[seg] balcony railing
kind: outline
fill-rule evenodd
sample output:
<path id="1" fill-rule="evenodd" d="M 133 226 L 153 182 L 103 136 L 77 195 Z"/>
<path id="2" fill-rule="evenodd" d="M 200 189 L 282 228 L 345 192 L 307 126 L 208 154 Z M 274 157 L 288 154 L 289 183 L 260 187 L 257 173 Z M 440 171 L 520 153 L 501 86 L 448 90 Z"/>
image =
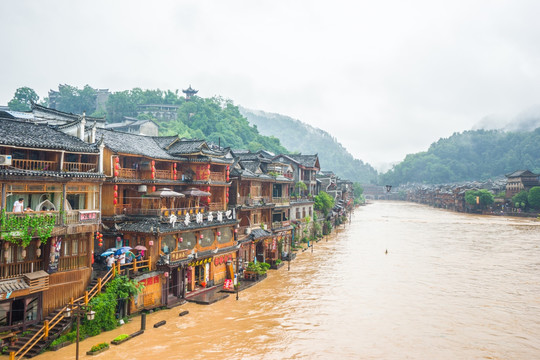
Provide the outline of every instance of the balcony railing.
<path id="1" fill-rule="evenodd" d="M 0 264 L 0 279 L 12 278 L 17 277 L 23 274 L 43 270 L 43 259 L 38 259 L 34 260 L 21 262 L 17 262 L 4 264 Z"/>
<path id="2" fill-rule="evenodd" d="M 88 255 L 86 254 L 81 254 L 77 255 L 64 257 L 60 257 L 59 261 L 58 270 L 60 271 L 71 270 L 86 267 L 88 267 Z"/>
<path id="3" fill-rule="evenodd" d="M 168 170 L 155 170 L 155 178 L 157 179 L 161 179 L 172 180 L 173 178 L 173 176 L 172 171 Z"/>
<path id="4" fill-rule="evenodd" d="M 272 198 L 271 202 L 277 204 L 289 204 L 290 201 L 288 197 L 272 197 Z"/>
<path id="5" fill-rule="evenodd" d="M 210 180 L 214 181 L 218 181 L 225 182 L 226 180 L 225 174 L 224 174 L 221 172 L 211 172 L 210 175 Z"/>
<path id="6" fill-rule="evenodd" d="M 203 206 L 186 208 L 159 209 L 135 208 L 132 207 L 131 204 L 121 204 L 115 206 L 115 215 L 122 215 L 120 214 L 129 215 L 157 216 L 155 217 L 163 216 L 167 217 L 173 214 L 177 216 L 185 216 L 186 213 L 195 214 L 199 212 L 205 213 L 207 211 L 207 207 Z"/>
<path id="7" fill-rule="evenodd" d="M 272 224 L 272 229 L 277 229 L 286 227 L 290 225 L 290 221 L 288 220 L 284 221 L 280 221 L 274 222 Z"/>
<path id="8" fill-rule="evenodd" d="M 119 169 L 119 176 L 120 178 L 137 179 L 138 177 L 138 170 L 136 169 L 123 168 Z"/>
<path id="9" fill-rule="evenodd" d="M 27 216 L 27 215 L 31 217 L 38 216 L 47 216 L 54 217 L 55 221 L 54 225 L 58 226 L 61 225 L 61 221 L 60 212 L 56 211 L 38 211 L 36 212 L 28 212 L 20 213 L 8 212 L 7 211 L 6 216 L 8 220 L 13 217 L 23 217 Z"/>
<path id="10" fill-rule="evenodd" d="M 42 171 L 59 171 L 59 164 L 54 161 L 35 160 L 17 159 L 12 159 L 12 166 L 16 168 L 25 170 Z"/>
<path id="11" fill-rule="evenodd" d="M 82 172 L 97 172 L 98 168 L 97 164 L 93 163 L 88 163 L 68 162 L 64 162 L 63 165 L 63 170 L 65 171 Z"/>
<path id="12" fill-rule="evenodd" d="M 253 206 L 266 204 L 271 203 L 272 203 L 271 198 L 268 196 L 261 196 L 253 197 L 241 196 L 239 199 L 239 203 L 237 204 L 248 205 Z"/>

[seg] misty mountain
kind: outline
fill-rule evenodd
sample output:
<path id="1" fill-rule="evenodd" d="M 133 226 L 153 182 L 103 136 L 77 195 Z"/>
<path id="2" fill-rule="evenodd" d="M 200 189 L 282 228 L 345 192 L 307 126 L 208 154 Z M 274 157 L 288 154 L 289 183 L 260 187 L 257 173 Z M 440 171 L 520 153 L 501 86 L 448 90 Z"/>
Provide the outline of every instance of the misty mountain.
<path id="1" fill-rule="evenodd" d="M 377 171 L 370 165 L 358 159 L 356 159 L 333 137 L 327 132 L 286 116 L 274 113 L 268 113 L 261 111 L 247 109 L 239 106 L 240 113 L 247 118 L 250 123 L 256 126 L 260 133 L 267 136 L 273 136 L 279 139 L 282 145 L 291 151 L 306 154 L 318 154 L 320 161 L 323 170 L 330 170 L 340 177 L 344 179 L 367 184 L 376 182 L 377 178 Z"/>

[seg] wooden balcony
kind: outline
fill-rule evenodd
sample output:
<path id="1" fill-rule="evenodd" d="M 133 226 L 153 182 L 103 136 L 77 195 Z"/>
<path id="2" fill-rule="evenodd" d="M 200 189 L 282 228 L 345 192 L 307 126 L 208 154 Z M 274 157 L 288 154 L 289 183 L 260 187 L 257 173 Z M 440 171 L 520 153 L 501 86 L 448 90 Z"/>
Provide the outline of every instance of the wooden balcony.
<path id="1" fill-rule="evenodd" d="M 224 211 L 226 207 L 226 205 L 221 202 L 211 202 L 209 205 L 209 211 Z"/>
<path id="2" fill-rule="evenodd" d="M 167 217 L 174 213 L 177 217 L 181 216 L 185 216 L 186 213 L 193 214 L 200 212 L 206 213 L 208 208 L 204 206 L 185 208 L 159 209 L 138 208 L 134 208 L 129 204 L 120 204 L 115 206 L 115 215 L 130 215 L 153 216 L 157 217 L 162 216 Z"/>
<path id="3" fill-rule="evenodd" d="M 275 204 L 285 205 L 289 204 L 290 201 L 288 197 L 272 197 L 271 202 Z"/>
<path id="4" fill-rule="evenodd" d="M 173 174 L 171 170 L 155 170 L 155 178 L 158 179 L 172 180 L 173 178 Z"/>
<path id="5" fill-rule="evenodd" d="M 79 254 L 79 255 L 60 257 L 58 267 L 58 271 L 72 270 L 80 268 L 88 267 L 88 255 L 86 254 Z"/>
<path id="6" fill-rule="evenodd" d="M 12 159 L 12 166 L 19 169 L 37 171 L 59 171 L 59 163 L 52 161 L 36 160 L 16 159 Z"/>
<path id="7" fill-rule="evenodd" d="M 138 177 L 138 170 L 136 169 L 123 168 L 119 169 L 119 175 L 118 177 L 122 178 L 133 179 L 137 179 Z"/>
<path id="8" fill-rule="evenodd" d="M 63 171 L 80 172 L 89 172 L 93 173 L 98 171 L 98 165 L 94 163 L 88 163 L 68 162 L 64 162 L 63 165 Z"/>
<path id="9" fill-rule="evenodd" d="M 26 212 L 22 213 L 6 212 L 6 216 L 8 220 L 14 217 L 19 217 L 19 218 L 28 216 L 32 217 L 37 216 L 47 216 L 54 217 L 55 219 L 54 225 L 56 226 L 60 226 L 62 218 L 61 220 L 60 212 L 56 211 L 39 211 L 35 212 Z"/>
<path id="10" fill-rule="evenodd" d="M 282 221 L 272 222 L 272 229 L 276 229 L 283 228 L 289 226 L 290 226 L 290 221 L 288 220 L 284 221 Z"/>
<path id="11" fill-rule="evenodd" d="M 225 182 L 226 181 L 226 177 L 224 173 L 220 172 L 210 172 L 210 180 L 215 181 Z"/>
<path id="12" fill-rule="evenodd" d="M 72 210 L 66 212 L 65 221 L 65 225 L 82 224 L 100 224 L 101 220 L 101 214 L 99 210 Z"/>
<path id="13" fill-rule="evenodd" d="M 252 206 L 258 206 L 272 203 L 271 197 L 269 196 L 260 196 L 254 197 L 240 196 L 238 204 Z"/>
<path id="14" fill-rule="evenodd" d="M 0 264 L 0 279 L 12 278 L 20 276 L 26 273 L 31 273 L 36 271 L 43 270 L 43 259 L 37 259 L 35 260 L 25 261 L 21 262 L 17 262 L 4 264 Z"/>

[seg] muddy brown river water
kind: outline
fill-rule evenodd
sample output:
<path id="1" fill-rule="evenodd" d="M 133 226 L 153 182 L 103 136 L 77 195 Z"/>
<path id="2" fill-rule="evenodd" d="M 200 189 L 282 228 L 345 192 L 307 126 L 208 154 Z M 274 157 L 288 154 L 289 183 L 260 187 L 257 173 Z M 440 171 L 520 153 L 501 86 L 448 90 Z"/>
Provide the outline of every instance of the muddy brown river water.
<path id="1" fill-rule="evenodd" d="M 337 236 L 315 244 L 314 251 L 300 252 L 288 271 L 286 266 L 270 273 L 266 280 L 241 293 L 237 302 L 234 295 L 210 306 L 190 304 L 148 315 L 147 331 L 141 336 L 93 357 L 84 354 L 92 345 L 104 341 L 109 342 L 119 334 L 135 332 L 140 326 L 139 318 L 115 330 L 81 342 L 81 358 L 94 359 L 341 359 L 540 359 L 540 223 L 534 220 L 460 214 L 414 204 L 395 202 L 377 202 L 354 211 L 351 224 L 340 230 Z M 75 345 L 40 355 L 37 360 L 74 359 Z M 167 320 L 167 325 L 155 329 L 151 326 L 161 320 Z M 182 310 L 189 310 L 189 316 L 177 316 Z"/>

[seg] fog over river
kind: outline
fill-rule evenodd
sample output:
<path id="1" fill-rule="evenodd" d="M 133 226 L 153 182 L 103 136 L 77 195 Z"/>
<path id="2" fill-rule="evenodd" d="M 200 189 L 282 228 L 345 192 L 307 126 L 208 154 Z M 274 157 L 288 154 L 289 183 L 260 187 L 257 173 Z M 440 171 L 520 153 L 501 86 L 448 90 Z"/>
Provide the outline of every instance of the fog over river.
<path id="1" fill-rule="evenodd" d="M 118 334 L 135 332 L 141 324 L 138 317 L 125 326 L 81 342 L 81 358 L 130 359 L 453 359 L 540 359 L 540 223 L 536 220 L 461 214 L 410 203 L 381 201 L 355 210 L 351 224 L 341 227 L 337 235 L 315 244 L 314 251 L 300 252 L 288 271 L 286 265 L 279 270 L 271 270 L 266 280 L 240 293 L 238 302 L 234 295 L 210 306 L 190 304 L 148 315 L 146 333 L 95 357 L 84 355 L 93 344 L 114 339 Z M 72 346 L 40 355 L 39 360 L 73 359 L 76 348 Z M 156 329 L 152 325 L 166 319 L 166 325 Z M 177 316 L 182 310 L 189 310 L 189 316 Z"/>

